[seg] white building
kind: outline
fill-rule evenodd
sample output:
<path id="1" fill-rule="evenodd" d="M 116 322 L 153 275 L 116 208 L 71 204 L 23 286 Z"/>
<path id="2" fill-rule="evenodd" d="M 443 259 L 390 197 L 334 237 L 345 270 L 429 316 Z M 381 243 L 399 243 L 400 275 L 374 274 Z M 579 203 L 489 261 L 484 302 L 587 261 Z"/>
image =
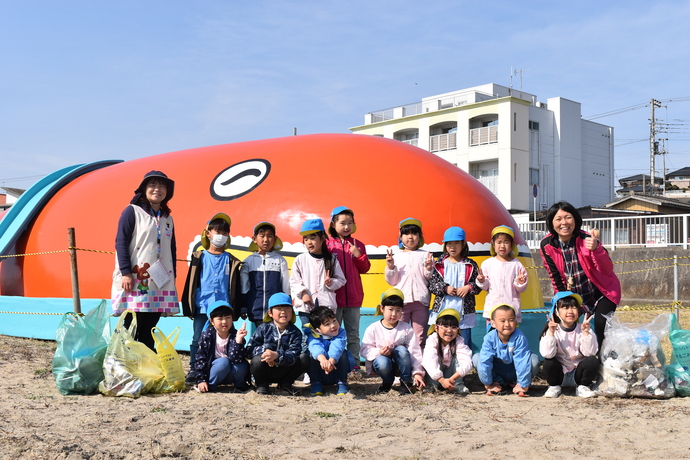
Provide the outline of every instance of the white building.
<path id="1" fill-rule="evenodd" d="M 489 84 L 424 98 L 421 102 L 365 114 L 364 125 L 351 128 L 352 133 L 374 135 L 394 139 L 428 150 L 469 173 L 488 187 L 511 212 L 533 211 L 533 184 L 538 185 L 537 209 L 545 209 L 555 202 L 565 200 L 577 207 L 586 205 L 599 206 L 612 200 L 614 159 L 612 127 L 581 119 L 580 103 L 557 97 L 539 103 L 535 95 L 495 84 Z"/>

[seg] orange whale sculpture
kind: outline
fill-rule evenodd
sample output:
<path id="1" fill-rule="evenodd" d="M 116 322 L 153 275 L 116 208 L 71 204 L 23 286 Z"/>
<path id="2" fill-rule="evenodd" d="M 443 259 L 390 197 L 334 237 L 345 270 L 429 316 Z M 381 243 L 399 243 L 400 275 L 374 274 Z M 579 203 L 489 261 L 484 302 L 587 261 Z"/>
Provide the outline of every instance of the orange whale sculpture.
<path id="1" fill-rule="evenodd" d="M 186 258 L 210 216 L 222 211 L 232 217 L 232 250 L 241 260 L 245 257 L 254 225 L 262 220 L 274 223 L 285 245 L 282 252 L 291 264 L 293 257 L 304 249 L 298 231 L 304 219 L 319 217 L 327 224 L 331 209 L 343 204 L 355 211 L 358 230 L 354 236 L 366 244 L 372 263 L 371 273 L 364 277 L 365 307 L 374 307 L 386 286 L 383 276 L 386 248 L 397 245 L 397 226 L 401 219 L 411 216 L 422 220 L 427 249 L 440 252 L 443 230 L 454 225 L 465 228 L 472 256 L 479 262 L 489 255 L 490 230 L 501 223 L 517 229 L 513 219 L 493 194 L 471 176 L 431 153 L 400 142 L 376 137 L 348 134 L 321 134 L 281 138 L 184 150 L 105 166 L 75 178 L 54 193 L 11 248 L 14 253 L 41 253 L 65 249 L 67 245 L 67 228 L 75 227 L 78 248 L 113 251 L 118 218 L 144 174 L 153 169 L 164 171 L 176 184 L 174 199 L 170 203 L 176 228 L 178 258 Z M 71 294 L 69 262 L 65 253 L 0 259 L 0 295 L 69 298 Z M 78 259 L 81 296 L 85 298 L 109 298 L 114 262 L 113 254 L 79 251 Z M 543 305 L 538 281 L 534 280 L 522 298 L 524 309 Z M 521 260 L 525 266 L 534 266 L 523 237 L 516 231 Z M 177 287 L 181 291 L 188 264 L 178 262 Z"/>

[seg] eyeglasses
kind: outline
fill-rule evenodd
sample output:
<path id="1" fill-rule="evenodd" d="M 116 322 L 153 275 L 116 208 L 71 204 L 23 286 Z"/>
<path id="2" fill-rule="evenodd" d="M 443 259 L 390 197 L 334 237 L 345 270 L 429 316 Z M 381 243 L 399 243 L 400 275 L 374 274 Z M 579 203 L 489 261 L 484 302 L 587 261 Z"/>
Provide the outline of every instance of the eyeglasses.
<path id="1" fill-rule="evenodd" d="M 451 326 L 437 325 L 438 328 L 451 329 L 449 330 L 457 331 L 459 328 L 459 326 Z"/>

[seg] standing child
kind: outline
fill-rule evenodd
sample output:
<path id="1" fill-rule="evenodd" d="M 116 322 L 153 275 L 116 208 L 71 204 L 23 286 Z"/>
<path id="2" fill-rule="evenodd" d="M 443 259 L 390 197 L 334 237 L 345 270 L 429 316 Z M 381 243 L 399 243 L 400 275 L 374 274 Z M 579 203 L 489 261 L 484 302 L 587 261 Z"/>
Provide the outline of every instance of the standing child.
<path id="1" fill-rule="evenodd" d="M 190 368 L 194 370 L 196 361 L 196 352 L 199 346 L 198 342 L 207 320 L 210 305 L 217 301 L 222 300 L 237 307 L 239 303 L 239 274 L 241 262 L 229 252 L 231 220 L 229 216 L 223 213 L 218 213 L 212 217 L 201 234 L 201 244 L 192 255 L 191 262 L 185 283 L 182 298 L 183 314 L 193 320 L 193 338 L 190 347 Z"/>
<path id="2" fill-rule="evenodd" d="M 475 296 L 482 291 L 475 283 L 478 273 L 478 268 L 476 262 L 468 257 L 469 250 L 464 229 L 457 227 L 450 227 L 445 231 L 443 239 L 443 253 L 434 266 L 429 283 L 429 290 L 435 297 L 429 323 L 433 325 L 440 312 L 447 308 L 457 310 L 461 318 L 460 325 L 460 333 L 465 344 L 471 348 L 471 330 L 476 325 Z"/>
<path id="3" fill-rule="evenodd" d="M 425 384 L 435 390 L 446 390 L 454 394 L 465 395 L 470 393 L 463 381 L 463 377 L 472 370 L 472 354 L 470 348 L 465 344 L 463 338 L 458 335 L 460 324 L 460 313 L 452 307 L 444 310 L 437 316 L 435 324 L 430 329 L 430 335 L 423 353 L 423 366 L 426 371 Z"/>
<path id="4" fill-rule="evenodd" d="M 289 293 L 289 278 L 287 262 L 281 255 L 274 251 L 282 250 L 283 242 L 277 237 L 275 226 L 268 222 L 261 222 L 254 227 L 252 242 L 249 247 L 249 251 L 255 251 L 244 260 L 240 271 L 241 287 L 248 318 L 258 327 L 262 322 L 268 308 L 268 299 L 274 294 L 280 292 Z"/>
<path id="5" fill-rule="evenodd" d="M 314 308 L 310 314 L 310 323 L 306 325 L 303 332 L 307 340 L 308 351 L 310 355 L 308 373 L 310 378 L 312 395 L 323 395 L 323 385 L 337 385 L 336 395 L 344 395 L 348 393 L 347 377 L 354 364 L 353 357 L 346 348 L 346 334 L 344 329 L 340 327 L 334 312 L 328 307 L 320 306 Z"/>
<path id="6" fill-rule="evenodd" d="M 536 354 L 531 353 L 527 339 L 523 332 L 517 328 L 516 311 L 512 306 L 505 304 L 499 304 L 490 310 L 492 328 L 485 336 L 481 351 L 473 356 L 473 363 L 478 372 L 481 381 L 485 386 L 488 395 L 494 395 L 503 391 L 502 384 L 513 385 L 513 393 L 525 397 L 533 378 L 539 371 L 539 359 Z"/>
<path id="7" fill-rule="evenodd" d="M 556 398 L 560 395 L 562 386 L 576 387 L 576 395 L 585 399 L 597 395 L 590 387 L 599 373 L 599 362 L 596 356 L 598 349 L 598 344 L 590 325 L 593 315 L 589 315 L 581 325 L 578 321 L 582 311 L 582 298 L 577 294 L 567 291 L 558 292 L 553 298 L 551 314 L 547 316 L 548 321 L 542 332 L 539 349 L 541 354 L 545 359 L 543 365 L 543 372 L 549 385 L 544 397 Z"/>
<path id="8" fill-rule="evenodd" d="M 405 302 L 401 320 L 407 323 L 411 323 L 421 347 L 424 347 L 429 316 L 429 305 L 430 295 L 428 287 L 428 282 L 432 272 L 433 264 L 433 254 L 419 248 L 424 245 L 421 221 L 413 218 L 405 218 L 399 224 L 399 241 L 398 245 L 401 250 L 393 254 L 392 250 L 388 251 L 386 259 L 385 279 L 388 284 L 399 289 L 404 293 Z"/>
<path id="9" fill-rule="evenodd" d="M 219 384 L 233 384 L 235 391 L 242 392 L 248 391 L 249 365 L 246 359 L 245 340 L 247 333 L 246 324 L 237 330 L 233 327 L 234 311 L 226 301 L 221 300 L 215 302 L 209 306 L 209 320 L 212 327 L 207 327 L 200 336 L 195 365 L 197 388 L 200 392 L 214 391 Z"/>
<path id="10" fill-rule="evenodd" d="M 354 212 L 342 205 L 332 210 L 329 231 L 331 236 L 327 241 L 327 245 L 330 252 L 335 254 L 347 281 L 345 285 L 336 291 L 336 298 L 337 304 L 336 317 L 339 323 L 343 324 L 347 335 L 347 348 L 354 358 L 355 365 L 354 370 L 359 370 L 360 356 L 360 338 L 359 334 L 360 322 L 360 312 L 364 296 L 361 278 L 361 274 L 369 271 L 371 265 L 366 252 L 365 245 L 351 236 L 357 229 L 354 219 Z"/>
<path id="11" fill-rule="evenodd" d="M 514 242 L 515 237 L 512 228 L 502 225 L 493 229 L 490 250 L 492 257 L 483 261 L 476 280 L 477 286 L 484 290 L 488 291 L 485 300 L 483 317 L 487 319 L 487 330 L 490 322 L 489 307 L 501 304 L 511 305 L 515 312 L 518 325 L 521 321 L 520 294 L 527 289 L 528 279 L 525 268 L 517 258 L 518 250 Z"/>
<path id="12" fill-rule="evenodd" d="M 414 331 L 408 323 L 401 321 L 404 302 L 404 294 L 398 288 L 392 288 L 383 293 L 381 303 L 377 308 L 376 315 L 383 314 L 383 319 L 372 324 L 365 331 L 362 342 L 361 354 L 367 361 L 367 368 L 371 367 L 382 379 L 382 384 L 377 388 L 377 393 L 383 393 L 391 390 L 395 377 L 395 373 L 399 371 L 401 384 L 399 390 L 401 394 L 409 394 L 414 386 L 421 388 L 425 387 L 422 363 L 423 355 Z"/>
<path id="13" fill-rule="evenodd" d="M 311 219 L 304 222 L 300 231 L 305 246 L 308 252 L 300 254 L 296 257 L 293 263 L 290 281 L 291 293 L 297 311 L 303 326 L 309 322 L 309 314 L 316 306 L 326 306 L 335 312 L 337 308 L 336 296 L 335 291 L 345 285 L 346 281 L 337 258 L 329 250 L 326 243 L 327 239 L 323 222 L 319 219 Z"/>
<path id="14" fill-rule="evenodd" d="M 258 327 L 252 336 L 247 346 L 247 353 L 250 360 L 250 370 L 255 380 L 258 394 L 268 394 L 268 385 L 273 382 L 278 382 L 278 389 L 292 396 L 299 395 L 300 391 L 292 386 L 296 378 L 306 370 L 308 365 L 308 356 L 302 353 L 302 334 L 295 324 L 295 318 L 290 296 L 283 293 L 276 293 L 269 299 L 268 310 L 263 324 Z"/>

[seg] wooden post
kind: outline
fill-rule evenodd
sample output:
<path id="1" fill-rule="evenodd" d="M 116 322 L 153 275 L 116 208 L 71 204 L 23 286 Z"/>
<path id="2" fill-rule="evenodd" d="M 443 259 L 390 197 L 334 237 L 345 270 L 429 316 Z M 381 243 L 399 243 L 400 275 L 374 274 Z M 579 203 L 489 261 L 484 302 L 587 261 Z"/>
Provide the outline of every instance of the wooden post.
<path id="1" fill-rule="evenodd" d="M 70 257 L 71 279 L 74 309 L 74 313 L 81 314 L 80 296 L 78 280 L 77 260 L 76 251 L 76 247 L 75 228 L 68 228 L 69 249 Z"/>

